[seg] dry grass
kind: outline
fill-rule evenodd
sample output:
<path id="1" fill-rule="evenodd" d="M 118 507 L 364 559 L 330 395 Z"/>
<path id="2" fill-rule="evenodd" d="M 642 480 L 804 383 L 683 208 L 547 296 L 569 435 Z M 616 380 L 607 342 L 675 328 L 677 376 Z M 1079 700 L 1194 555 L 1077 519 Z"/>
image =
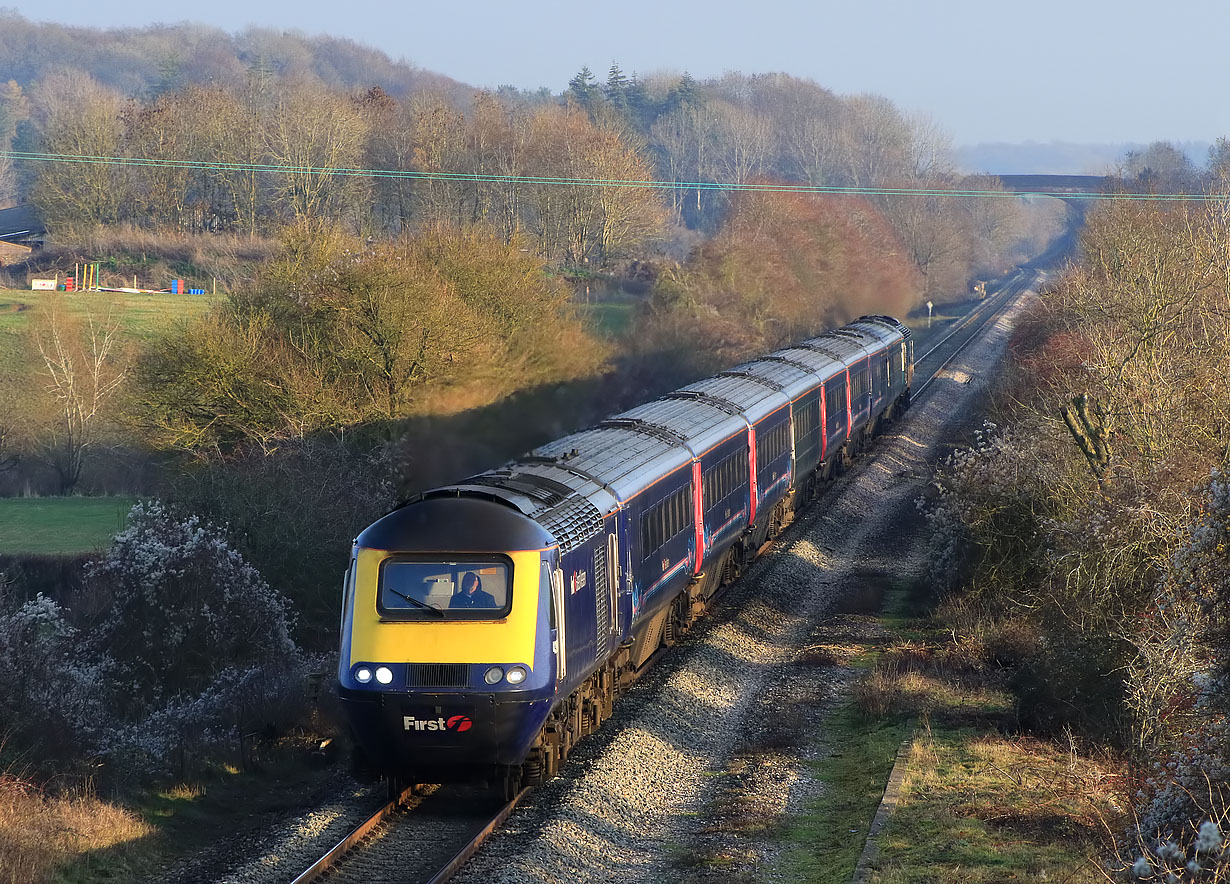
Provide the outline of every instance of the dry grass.
<path id="1" fill-rule="evenodd" d="M 796 665 L 818 667 L 846 666 L 851 664 L 865 653 L 865 649 L 861 645 L 849 644 L 818 644 L 805 647 L 799 650 L 795 656 L 794 661 Z"/>
<path id="2" fill-rule="evenodd" d="M 152 828 L 129 812 L 87 793 L 70 797 L 49 797 L 29 783 L 6 774 L 0 776 L 0 884 L 41 884 L 51 882 L 59 869 L 91 853 L 119 848 L 152 834 Z"/>
<path id="3" fill-rule="evenodd" d="M 77 262 L 101 262 L 101 281 L 106 285 L 131 285 L 134 273 L 141 285 L 160 288 L 168 285 L 172 277 L 178 276 L 212 290 L 212 280 L 217 278 L 219 291 L 232 290 L 250 277 L 254 268 L 268 259 L 277 248 L 276 240 L 235 234 L 197 235 L 168 231 L 153 231 L 119 226 L 103 227 L 77 236 L 52 238 L 45 248 L 32 254 L 26 263 L 8 269 L 7 276 L 12 286 L 26 288 L 26 277 L 54 270 L 69 275 Z"/>
<path id="4" fill-rule="evenodd" d="M 1097 861 L 1110 833 L 1124 822 L 1118 799 L 1121 785 L 1102 760 L 1077 753 L 1074 748 L 1031 739 L 1014 739 L 970 729 L 928 728 L 919 733 L 913 746 L 898 808 L 880 841 L 881 854 L 872 880 L 878 884 L 904 884 L 908 882 L 995 882 L 1010 879 L 1078 882 L 1102 880 Z"/>
<path id="5" fill-rule="evenodd" d="M 989 724 L 1011 714 L 1014 702 L 1007 692 L 998 688 L 994 674 L 987 665 L 987 650 L 980 641 L 962 638 L 954 642 L 933 644 L 905 641 L 886 648 L 872 670 L 855 688 L 855 703 L 864 715 L 875 718 L 900 714 L 910 716 L 923 715 L 953 723 L 968 723 L 980 720 Z"/>

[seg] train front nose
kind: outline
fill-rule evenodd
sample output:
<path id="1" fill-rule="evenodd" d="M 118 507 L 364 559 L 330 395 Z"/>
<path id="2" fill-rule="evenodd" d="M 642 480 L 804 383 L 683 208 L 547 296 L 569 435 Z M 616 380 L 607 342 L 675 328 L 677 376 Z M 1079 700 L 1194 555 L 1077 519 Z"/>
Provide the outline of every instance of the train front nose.
<path id="1" fill-rule="evenodd" d="M 550 709 L 550 698 L 516 699 L 494 693 L 474 694 L 385 693 L 361 698 L 343 694 L 342 699 L 356 739 L 372 763 L 380 770 L 395 771 L 426 783 L 468 778 L 494 766 L 519 764 Z"/>
<path id="2" fill-rule="evenodd" d="M 358 537 L 344 601 L 338 676 L 341 704 L 359 746 L 375 769 L 429 782 L 464 779 L 522 761 L 549 711 L 556 689 L 548 623 L 550 595 L 539 592 L 545 561 L 553 554 L 541 535 L 516 536 L 528 520 L 503 505 L 463 498 L 425 500 L 386 517 Z M 443 552 L 445 538 L 472 537 L 492 546 Z M 450 525 L 462 525 L 467 531 L 444 531 Z M 491 531 L 475 531 L 485 520 Z"/>

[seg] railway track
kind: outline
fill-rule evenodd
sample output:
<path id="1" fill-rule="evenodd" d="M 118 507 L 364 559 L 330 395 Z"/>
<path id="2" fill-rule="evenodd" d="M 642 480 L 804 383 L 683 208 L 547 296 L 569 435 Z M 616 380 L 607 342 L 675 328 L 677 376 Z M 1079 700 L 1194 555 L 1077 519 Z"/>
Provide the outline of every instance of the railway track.
<path id="1" fill-rule="evenodd" d="M 921 355 L 915 358 L 915 385 L 911 392 L 911 398 L 916 401 L 929 386 L 963 349 L 974 340 L 985 326 L 1004 311 L 1020 294 L 1034 284 L 1040 272 L 1032 269 L 1022 269 L 993 295 L 959 321 Z M 920 376 L 926 378 L 920 383 L 916 382 Z"/>
<path id="2" fill-rule="evenodd" d="M 409 787 L 378 810 L 292 880 L 291 884 L 306 884 L 324 879 L 331 884 L 393 882 L 409 884 L 441 884 L 450 879 L 512 812 L 529 790 L 523 790 L 508 802 L 499 801 L 484 788 L 460 786 Z"/>
<path id="3" fill-rule="evenodd" d="M 289 883 L 302 884 L 323 880 L 336 884 L 347 882 L 417 884 L 442 884 L 452 878 L 505 821 L 529 791 L 525 788 L 510 801 L 502 802 L 482 787 L 450 786 L 411 786 L 386 803 Z M 1024 269 L 1005 284 L 995 294 L 964 317 L 916 359 L 916 377 L 926 377 L 913 391 L 915 401 L 967 345 L 1037 279 L 1038 271 Z"/>

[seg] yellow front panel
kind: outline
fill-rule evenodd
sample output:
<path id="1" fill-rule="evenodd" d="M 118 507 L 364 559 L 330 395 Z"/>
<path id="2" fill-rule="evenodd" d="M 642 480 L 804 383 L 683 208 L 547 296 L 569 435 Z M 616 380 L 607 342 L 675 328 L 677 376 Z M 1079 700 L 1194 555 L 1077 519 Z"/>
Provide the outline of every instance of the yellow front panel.
<path id="1" fill-rule="evenodd" d="M 385 550 L 358 549 L 355 583 L 350 665 L 360 662 L 497 663 L 533 664 L 536 622 L 539 603 L 540 555 L 538 551 L 504 553 L 513 561 L 512 611 L 506 619 L 495 621 L 449 621 L 436 619 L 410 622 L 381 620 L 376 606 L 379 563 L 391 554 Z"/>

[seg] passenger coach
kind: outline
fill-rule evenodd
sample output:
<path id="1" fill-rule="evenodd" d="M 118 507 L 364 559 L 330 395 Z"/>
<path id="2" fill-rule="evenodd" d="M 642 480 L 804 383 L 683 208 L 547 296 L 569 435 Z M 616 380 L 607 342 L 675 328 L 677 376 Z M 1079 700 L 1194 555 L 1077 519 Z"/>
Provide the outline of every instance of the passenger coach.
<path id="1" fill-rule="evenodd" d="M 435 782 L 481 777 L 501 781 L 509 792 L 553 774 L 575 741 L 609 716 L 614 699 L 662 646 L 667 646 L 705 611 L 716 592 L 746 567 L 826 479 L 834 477 L 909 400 L 913 363 L 911 332 L 889 316 L 865 316 L 848 326 L 702 380 L 550 444 L 495 470 L 419 495 L 370 526 L 357 538 L 345 584 L 338 677 L 341 700 L 366 762 L 396 781 Z"/>

